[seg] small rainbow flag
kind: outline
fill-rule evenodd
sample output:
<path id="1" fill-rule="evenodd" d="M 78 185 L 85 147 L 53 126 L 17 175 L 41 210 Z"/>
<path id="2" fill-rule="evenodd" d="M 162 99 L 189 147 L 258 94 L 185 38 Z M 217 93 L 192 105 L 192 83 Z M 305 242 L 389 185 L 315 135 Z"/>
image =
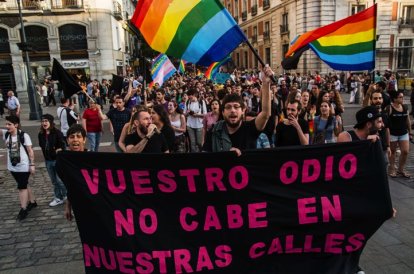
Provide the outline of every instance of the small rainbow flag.
<path id="1" fill-rule="evenodd" d="M 182 74 L 186 71 L 185 68 L 186 61 L 185 61 L 181 59 L 181 62 L 180 60 L 178 71 Z"/>
<path id="2" fill-rule="evenodd" d="M 372 70 L 375 66 L 375 53 L 376 31 L 376 12 L 377 4 L 359 13 L 328 25 L 306 33 L 295 39 L 285 56 L 282 65 L 284 69 L 296 69 L 301 54 L 310 47 L 318 56 L 322 60 L 333 69 L 349 71 L 354 70 Z"/>
<path id="3" fill-rule="evenodd" d="M 226 9 L 219 0 L 139 0 L 131 21 L 141 32 L 149 46 L 155 50 L 177 58 L 183 59 L 194 64 L 199 64 L 204 66 L 208 66 L 212 63 L 217 62 L 223 59 L 228 55 L 242 42 L 247 40 L 243 32 Z"/>
<path id="4" fill-rule="evenodd" d="M 161 86 L 167 80 L 177 71 L 173 64 L 165 54 L 159 54 L 154 60 L 151 69 L 151 73 L 153 81 L 150 83 L 149 87 L 151 87 L 156 83 L 157 83 Z"/>
<path id="5" fill-rule="evenodd" d="M 231 59 L 230 56 L 227 56 L 225 59 L 219 62 L 215 62 L 210 65 L 205 73 L 205 77 L 210 80 L 215 78 L 215 76 L 217 73 L 220 67 L 226 63 Z"/>

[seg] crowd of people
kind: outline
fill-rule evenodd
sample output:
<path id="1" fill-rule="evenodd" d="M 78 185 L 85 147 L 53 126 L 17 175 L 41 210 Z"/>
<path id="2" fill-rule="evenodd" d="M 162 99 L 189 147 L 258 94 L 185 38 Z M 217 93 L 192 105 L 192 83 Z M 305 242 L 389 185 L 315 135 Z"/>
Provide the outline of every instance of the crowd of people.
<path id="1" fill-rule="evenodd" d="M 161 86 L 156 83 L 153 88 L 146 88 L 142 77 L 131 77 L 125 81 L 123 92 L 113 92 L 110 81 L 91 81 L 73 99 L 62 98 L 56 114 L 43 114 L 37 141 L 42 150 L 47 170 L 53 185 L 54 197 L 49 206 L 58 206 L 68 199 L 66 189 L 56 172 L 56 156 L 59 151 L 67 149 L 78 151 L 99 151 L 101 135 L 104 129 L 103 120 L 109 120 L 109 130 L 113 135 L 114 150 L 119 153 L 176 153 L 233 151 L 239 155 L 245 150 L 290 146 L 317 145 L 328 143 L 368 140 L 381 142 L 389 177 L 411 178 L 405 168 L 412 136 L 409 108 L 403 104 L 404 92 L 398 89 L 392 75 L 376 73 L 374 80 L 369 75 L 350 75 L 346 81 L 342 75 L 321 75 L 317 72 L 306 77 L 298 74 L 284 74 L 275 79 L 272 69 L 266 65 L 262 70 L 248 73 L 235 70 L 224 84 L 215 84 L 201 76 L 176 74 Z M 13 92 L 9 90 L 7 102 L 9 114 L 6 118 L 6 129 L 3 134 L 8 153 L 8 168 L 17 183 L 21 207 L 17 218 L 22 221 L 37 204 L 29 183 L 30 174 L 35 172 L 34 156 L 31 137 L 20 129 L 20 105 Z M 361 103 L 362 107 L 356 114 L 356 123 L 353 129 L 345 131 L 343 117 L 345 109 L 343 99 L 344 92 L 350 93 L 350 103 Z M 67 218 L 72 219 L 69 200 L 65 212 Z M 55 102 L 47 96 L 42 96 L 46 106 Z M 414 81 L 411 86 L 411 104 L 414 105 Z M 59 119 L 60 129 L 55 126 L 54 117 Z"/>
<path id="2" fill-rule="evenodd" d="M 368 139 L 380 139 L 388 169 L 389 176 L 411 178 L 405 169 L 409 148 L 409 142 L 412 138 L 408 106 L 403 104 L 404 93 L 397 87 L 394 75 L 386 71 L 382 76 L 378 71 L 373 78 L 369 75 L 336 75 L 330 74 L 322 76 L 317 72 L 311 75 L 284 74 L 271 80 L 273 73 L 268 66 L 261 71 L 242 72 L 235 70 L 224 84 L 215 84 L 203 77 L 189 74 L 176 74 L 161 86 L 157 83 L 151 88 L 144 88 L 143 76 L 126 78 L 121 92 L 116 92 L 112 89 L 111 82 L 103 79 L 101 83 L 96 79 L 82 85 L 84 89 L 70 99 L 62 97 L 63 92 L 57 91 L 62 101 L 55 114 L 46 114 L 42 116 L 38 142 L 42 150 L 49 175 L 54 186 L 54 197 L 49 206 L 61 205 L 66 198 L 66 189 L 55 172 L 56 153 L 67 146 L 67 131 L 75 124 L 80 124 L 85 131 L 88 151 L 99 151 L 101 135 L 104 129 L 103 120 L 109 119 L 109 130 L 113 135 L 114 151 L 121 153 L 184 153 L 188 152 L 233 151 L 240 155 L 243 150 L 289 146 L 312 145 Z M 31 149 L 32 142 L 26 133 L 24 146 L 18 144 L 20 128 L 20 104 L 12 91 L 8 91 L 6 104 L 9 114 L 3 136 L 9 149 L 8 166 L 12 174 L 25 170 L 25 176 L 15 176 L 19 188 L 25 189 L 34 165 L 32 160 L 24 157 L 31 154 L 15 147 Z M 362 109 L 356 115 L 357 123 L 354 130 L 344 131 L 343 114 L 345 110 L 343 100 L 344 91 L 350 93 L 350 104 L 361 98 Z M 58 84 L 46 80 L 39 87 L 38 91 L 44 91 L 43 98 L 45 106 L 55 103 L 49 95 L 60 89 Z M 35 203 L 30 191 L 22 191 L 21 208 L 27 212 L 18 215 L 21 220 Z M 11 163 L 16 150 L 21 161 L 14 167 Z M 58 117 L 60 128 L 55 127 L 54 117 Z M 11 133 L 12 138 L 6 136 L 6 132 Z M 410 102 L 414 105 L 414 94 Z M 398 155 L 398 166 L 394 163 Z"/>

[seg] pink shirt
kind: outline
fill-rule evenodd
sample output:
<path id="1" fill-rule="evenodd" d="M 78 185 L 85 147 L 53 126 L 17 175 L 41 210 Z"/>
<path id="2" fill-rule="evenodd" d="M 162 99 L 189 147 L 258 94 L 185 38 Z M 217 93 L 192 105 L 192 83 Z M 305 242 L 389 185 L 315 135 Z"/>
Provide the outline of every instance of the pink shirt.
<path id="1" fill-rule="evenodd" d="M 217 121 L 218 119 L 218 113 L 217 115 L 212 112 L 209 112 L 204 116 L 203 121 L 203 127 L 206 131 L 210 130 Z"/>

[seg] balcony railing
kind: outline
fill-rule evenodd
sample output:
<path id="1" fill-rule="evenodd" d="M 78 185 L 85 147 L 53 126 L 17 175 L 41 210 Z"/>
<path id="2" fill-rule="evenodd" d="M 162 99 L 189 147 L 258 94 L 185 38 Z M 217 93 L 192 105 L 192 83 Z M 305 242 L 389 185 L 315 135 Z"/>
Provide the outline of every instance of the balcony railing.
<path id="1" fill-rule="evenodd" d="M 414 18 L 400 18 L 399 23 L 400 26 L 414 26 Z"/>
<path id="2" fill-rule="evenodd" d="M 62 9 L 71 8 L 69 9 L 78 8 L 83 8 L 83 0 L 52 0 L 51 3 L 52 3 L 51 5 L 52 9 Z"/>
<path id="3" fill-rule="evenodd" d="M 280 25 L 280 33 L 283 34 L 288 33 L 289 31 L 289 25 L 287 24 L 285 25 Z"/>
<path id="4" fill-rule="evenodd" d="M 242 12 L 242 19 L 243 21 L 247 20 L 247 11 L 243 11 L 245 12 Z"/>
<path id="5" fill-rule="evenodd" d="M 115 1 L 114 2 L 114 8 L 113 15 L 115 18 L 115 19 L 119 20 L 123 20 L 122 12 L 122 8 L 121 4 Z"/>
<path id="6" fill-rule="evenodd" d="M 265 10 L 269 8 L 270 6 L 270 0 L 263 0 L 263 10 Z"/>
<path id="7" fill-rule="evenodd" d="M 25 9 L 39 9 L 40 7 L 40 3 L 36 1 L 30 0 L 23 0 L 22 3 L 22 8 Z"/>
<path id="8" fill-rule="evenodd" d="M 253 5 L 251 8 L 251 15 L 253 16 L 257 14 L 257 5 Z"/>

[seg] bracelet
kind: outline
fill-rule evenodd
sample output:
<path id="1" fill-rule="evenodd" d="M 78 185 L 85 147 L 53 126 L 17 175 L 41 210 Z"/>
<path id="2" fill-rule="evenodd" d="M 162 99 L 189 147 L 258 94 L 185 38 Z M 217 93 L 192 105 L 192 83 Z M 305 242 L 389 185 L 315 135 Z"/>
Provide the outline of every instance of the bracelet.
<path id="1" fill-rule="evenodd" d="M 30 164 L 29 166 L 36 166 L 34 164 Z"/>

